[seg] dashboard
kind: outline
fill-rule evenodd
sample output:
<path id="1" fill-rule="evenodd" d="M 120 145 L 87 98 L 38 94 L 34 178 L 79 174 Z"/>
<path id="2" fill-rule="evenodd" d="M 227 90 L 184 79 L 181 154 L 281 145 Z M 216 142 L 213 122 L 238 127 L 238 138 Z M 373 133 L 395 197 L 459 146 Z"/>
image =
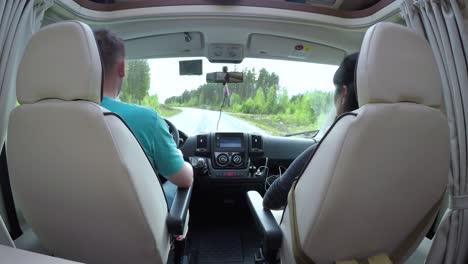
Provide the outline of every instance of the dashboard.
<path id="1" fill-rule="evenodd" d="M 196 135 L 185 138 L 184 143 L 180 149 L 188 159 L 194 169 L 195 176 L 209 181 L 226 182 L 232 181 L 243 182 L 263 182 L 268 175 L 268 171 L 272 172 L 280 166 L 287 168 L 291 162 L 307 148 L 316 142 L 314 139 L 307 139 L 262 135 L 253 133 L 231 132 L 210 132 Z M 272 168 L 268 170 L 261 170 L 261 168 Z"/>

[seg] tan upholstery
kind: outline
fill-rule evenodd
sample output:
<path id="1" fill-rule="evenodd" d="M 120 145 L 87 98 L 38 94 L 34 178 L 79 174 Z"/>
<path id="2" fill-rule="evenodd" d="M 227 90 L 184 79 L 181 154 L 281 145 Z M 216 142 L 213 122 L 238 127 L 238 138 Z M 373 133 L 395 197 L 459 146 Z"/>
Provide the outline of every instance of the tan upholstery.
<path id="1" fill-rule="evenodd" d="M 387 23 L 372 27 L 366 33 L 360 53 L 359 62 L 359 66 L 356 73 L 357 79 L 358 100 L 360 106 L 370 103 L 388 103 L 411 102 L 439 108 L 442 102 L 441 98 L 442 94 L 440 77 L 435 59 L 430 48 L 426 42 L 414 35 L 413 31 L 406 29 L 402 29 L 400 25 Z M 385 34 L 390 30 L 396 33 L 394 34 Z M 385 30 L 381 30 L 384 26 Z M 395 34 L 399 36 L 395 38 Z"/>
<path id="2" fill-rule="evenodd" d="M 424 39 L 404 27 L 387 23 L 380 23 L 369 29 L 363 43 L 357 69 L 357 84 L 360 109 L 339 119 L 326 136 L 299 181 L 295 190 L 297 221 L 300 245 L 308 257 L 318 264 L 339 260 L 362 259 L 379 254 L 392 255 L 442 196 L 446 187 L 449 168 L 449 134 L 447 121 L 439 109 L 441 98 L 440 82 L 431 50 Z M 292 252 L 292 236 L 290 228 L 289 206 L 282 223 L 284 239 L 281 251 L 282 263 L 295 263 Z M 405 257 L 426 233 L 422 232 L 408 249 Z M 396 260 L 400 264 L 404 258 Z"/>
<path id="3" fill-rule="evenodd" d="M 96 60 L 98 52 L 91 29 L 87 25 L 74 21 L 55 24 L 46 27 L 34 35 L 21 64 L 18 80 L 18 100 L 24 104 L 14 109 L 10 117 L 7 151 L 12 187 L 19 207 L 46 249 L 56 256 L 87 263 L 166 263 L 169 250 L 169 237 L 166 226 L 167 207 L 162 189 L 152 168 L 138 142 L 123 122 L 113 115 L 105 115 L 102 108 L 95 102 L 100 102 L 101 76 L 100 60 Z M 58 73 L 42 69 L 40 77 L 31 69 L 54 68 Z M 69 70 L 59 71 L 57 65 Z"/>
<path id="4" fill-rule="evenodd" d="M 17 99 L 21 104 L 38 102 L 36 101 L 55 98 L 66 100 L 88 100 L 99 104 L 101 100 L 101 90 L 96 88 L 101 87 L 101 64 L 97 46 L 94 40 L 93 32 L 82 27 L 72 26 L 64 27 L 62 23 L 49 25 L 46 30 L 42 30 L 40 34 L 36 34 L 30 41 L 20 64 L 17 77 Z M 76 24 L 78 22 L 69 22 L 68 25 Z"/>
<path id="5" fill-rule="evenodd" d="M 58 258 L 43 255 L 22 250 L 4 246 L 0 245 L 0 263 L 11 264 L 24 264 L 28 263 L 41 264 L 78 264 L 78 262 L 74 262 Z"/>

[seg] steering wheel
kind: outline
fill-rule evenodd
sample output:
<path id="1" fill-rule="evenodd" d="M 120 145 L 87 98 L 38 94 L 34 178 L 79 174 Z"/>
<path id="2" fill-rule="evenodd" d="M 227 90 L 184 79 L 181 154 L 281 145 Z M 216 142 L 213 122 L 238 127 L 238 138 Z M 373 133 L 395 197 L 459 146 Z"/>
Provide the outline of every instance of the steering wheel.
<path id="1" fill-rule="evenodd" d="M 169 132 L 170 132 L 176 144 L 176 145 L 178 149 L 180 141 L 179 132 L 175 125 L 167 119 L 164 119 L 167 124 L 169 128 Z"/>

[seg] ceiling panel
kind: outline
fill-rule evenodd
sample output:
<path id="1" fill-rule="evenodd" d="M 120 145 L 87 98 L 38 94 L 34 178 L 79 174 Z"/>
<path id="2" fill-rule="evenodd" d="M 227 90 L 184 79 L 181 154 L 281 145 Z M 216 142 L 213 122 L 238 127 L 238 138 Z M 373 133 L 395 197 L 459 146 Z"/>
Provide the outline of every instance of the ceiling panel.
<path id="1" fill-rule="evenodd" d="M 338 65 L 345 55 L 345 51 L 335 48 L 311 42 L 295 39 L 270 35 L 256 34 L 251 34 L 248 45 L 248 57 L 291 60 Z"/>

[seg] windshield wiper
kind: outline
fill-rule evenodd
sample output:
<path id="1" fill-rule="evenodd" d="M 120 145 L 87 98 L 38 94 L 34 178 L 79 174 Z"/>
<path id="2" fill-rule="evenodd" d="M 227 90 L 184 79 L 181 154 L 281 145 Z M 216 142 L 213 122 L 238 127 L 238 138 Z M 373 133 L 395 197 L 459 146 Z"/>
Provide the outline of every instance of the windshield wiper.
<path id="1" fill-rule="evenodd" d="M 312 138 L 316 136 L 319 132 L 321 130 L 313 130 L 311 131 L 306 131 L 295 133 L 285 134 L 284 137 L 288 137 L 300 135 L 304 135 L 304 136 Z"/>

